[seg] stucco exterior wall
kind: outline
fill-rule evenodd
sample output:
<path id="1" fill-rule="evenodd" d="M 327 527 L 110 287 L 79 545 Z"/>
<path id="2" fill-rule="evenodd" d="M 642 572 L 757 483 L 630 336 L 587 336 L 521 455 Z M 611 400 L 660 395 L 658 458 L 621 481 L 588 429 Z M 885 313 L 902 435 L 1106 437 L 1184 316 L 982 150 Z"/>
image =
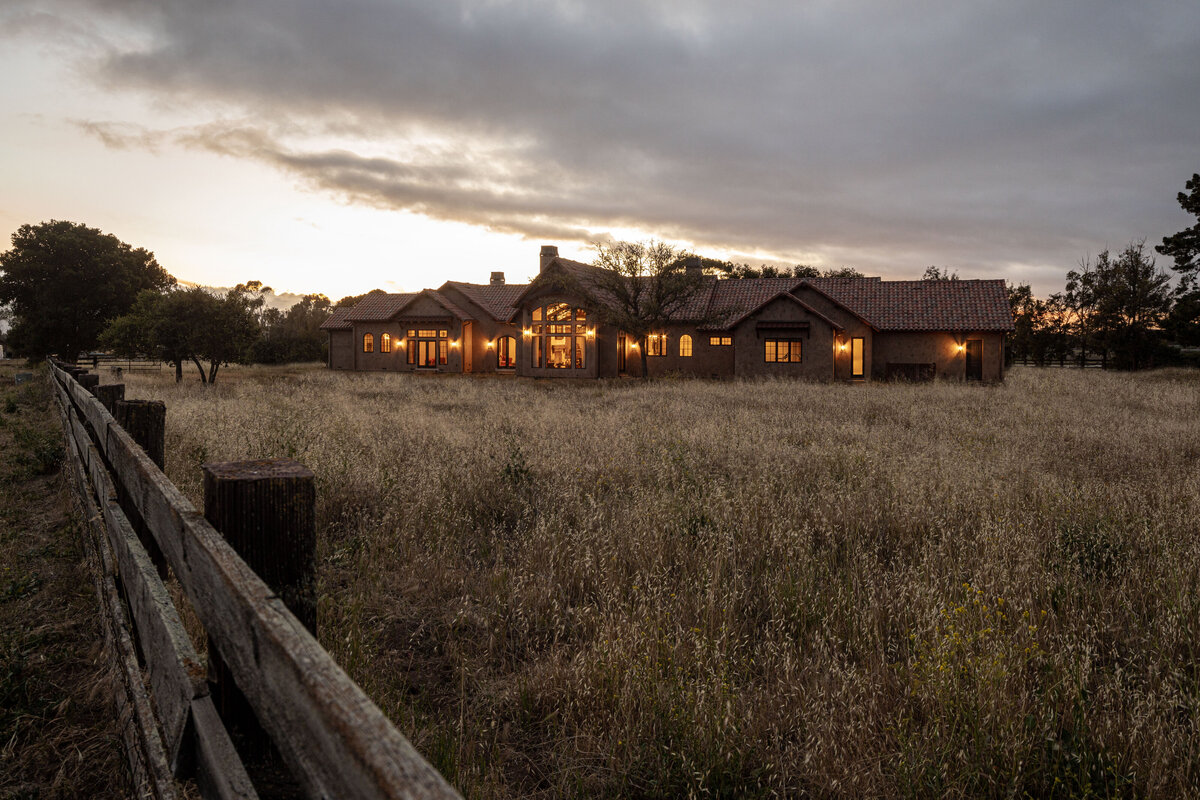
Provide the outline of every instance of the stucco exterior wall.
<path id="1" fill-rule="evenodd" d="M 438 318 L 405 316 L 390 322 L 370 322 L 354 323 L 353 333 L 354 369 L 367 371 L 436 372 L 462 372 L 463 365 L 462 334 L 462 324 L 456 319 L 445 317 Z M 408 363 L 407 350 L 410 345 L 407 340 L 407 331 L 423 328 L 446 330 L 448 343 L 457 342 L 458 347 L 447 344 L 447 363 L 433 368 L 427 368 Z M 381 337 L 385 332 L 392 336 L 392 353 L 381 352 Z M 370 332 L 374 338 L 372 353 L 363 352 L 363 336 Z"/>
<path id="2" fill-rule="evenodd" d="M 329 365 L 330 369 L 349 370 L 354 369 L 353 334 L 352 330 L 335 330 L 329 332 Z"/>
<path id="3" fill-rule="evenodd" d="M 734 374 L 739 377 L 790 377 L 814 380 L 831 380 L 833 376 L 833 328 L 824 320 L 808 311 L 794 301 L 784 298 L 778 298 L 744 319 L 733 330 Z M 765 344 L 768 339 L 781 340 L 797 340 L 801 342 L 801 363 L 767 362 L 765 358 Z M 807 324 L 805 329 L 770 327 L 774 322 L 786 325 Z"/>
<path id="4" fill-rule="evenodd" d="M 975 332 L 957 333 L 920 331 L 922 332 L 884 332 L 876 334 L 873 351 L 873 377 L 881 380 L 886 374 L 888 364 L 934 363 L 936 367 L 936 377 L 948 379 L 965 379 L 966 353 L 959 351 L 959 345 L 970 339 L 982 339 L 982 379 L 986 382 L 1003 381 L 1003 334 L 994 332 Z"/>

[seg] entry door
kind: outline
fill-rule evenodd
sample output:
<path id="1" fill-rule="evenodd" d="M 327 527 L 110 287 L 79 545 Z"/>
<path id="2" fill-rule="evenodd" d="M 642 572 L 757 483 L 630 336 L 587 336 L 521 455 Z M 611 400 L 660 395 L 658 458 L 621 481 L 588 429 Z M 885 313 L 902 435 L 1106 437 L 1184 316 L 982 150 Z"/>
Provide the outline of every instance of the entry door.
<path id="1" fill-rule="evenodd" d="M 464 321 L 463 326 L 462 338 L 463 370 L 464 374 L 473 372 L 473 329 L 471 321 Z"/>
<path id="2" fill-rule="evenodd" d="M 982 340 L 978 339 L 967 339 L 965 349 L 965 376 L 967 380 L 982 381 Z"/>
<path id="3" fill-rule="evenodd" d="M 626 371 L 626 352 L 627 346 L 625 333 L 618 334 L 617 345 L 617 370 L 618 374 L 624 374 Z"/>

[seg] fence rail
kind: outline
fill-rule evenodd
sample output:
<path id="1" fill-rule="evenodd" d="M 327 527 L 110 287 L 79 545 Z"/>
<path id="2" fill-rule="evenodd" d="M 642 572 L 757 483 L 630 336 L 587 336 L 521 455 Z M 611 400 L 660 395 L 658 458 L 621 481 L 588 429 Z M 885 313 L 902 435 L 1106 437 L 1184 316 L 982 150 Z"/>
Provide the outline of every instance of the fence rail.
<path id="1" fill-rule="evenodd" d="M 175 575 L 221 660 L 306 796 L 316 798 L 455 798 L 459 796 L 339 667 L 273 590 L 253 571 L 211 523 L 193 507 L 99 400 L 74 377 L 78 369 L 51 363 L 50 370 L 63 421 L 76 491 L 100 549 L 102 592 L 114 648 L 125 670 L 123 703 L 139 721 L 137 741 L 128 742 L 135 774 L 145 793 L 162 798 L 175 796 L 169 776 L 194 775 L 205 798 L 252 798 L 257 796 L 210 694 L 205 666 L 194 651 L 157 569 L 136 530 L 145 529 Z M 136 658 L 122 643 L 123 604 L 113 598 L 123 588 L 146 667 L 150 695 L 146 698 Z M 147 721 L 150 703 L 156 712 L 152 726 Z"/>
<path id="2" fill-rule="evenodd" d="M 106 369 L 118 374 L 125 371 L 157 371 L 162 369 L 163 365 L 160 360 L 149 358 L 125 358 L 106 353 L 86 353 L 78 357 L 74 365 L 75 367 L 86 370 L 97 370 Z"/>

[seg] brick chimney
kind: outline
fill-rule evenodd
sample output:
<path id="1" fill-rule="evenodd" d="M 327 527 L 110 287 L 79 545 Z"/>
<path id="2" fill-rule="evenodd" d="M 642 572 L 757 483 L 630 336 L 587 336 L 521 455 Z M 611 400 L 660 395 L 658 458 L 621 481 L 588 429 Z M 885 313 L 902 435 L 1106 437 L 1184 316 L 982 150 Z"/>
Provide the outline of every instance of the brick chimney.
<path id="1" fill-rule="evenodd" d="M 542 245 L 540 251 L 539 273 L 547 267 L 551 261 L 558 257 L 558 248 L 554 245 Z"/>
<path id="2" fill-rule="evenodd" d="M 687 275 L 695 275 L 702 274 L 703 270 L 702 262 L 700 256 L 689 256 L 682 259 L 682 264 Z"/>
<path id="3" fill-rule="evenodd" d="M 501 271 L 492 271 L 490 278 L 490 285 L 505 285 L 505 274 Z"/>

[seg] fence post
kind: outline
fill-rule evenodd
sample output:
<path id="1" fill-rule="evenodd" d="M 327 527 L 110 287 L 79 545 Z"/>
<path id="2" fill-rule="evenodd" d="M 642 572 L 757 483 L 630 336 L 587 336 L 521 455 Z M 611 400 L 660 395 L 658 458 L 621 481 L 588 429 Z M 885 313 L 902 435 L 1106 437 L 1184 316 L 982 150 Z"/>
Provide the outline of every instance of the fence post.
<path id="1" fill-rule="evenodd" d="M 125 388 L 125 384 L 107 384 L 97 386 L 92 389 L 92 393 L 105 407 L 115 418 L 116 402 L 124 400 Z"/>
<path id="2" fill-rule="evenodd" d="M 92 373 L 78 375 L 77 379 L 78 383 L 85 389 L 92 391 L 99 385 L 100 376 Z"/>
<path id="3" fill-rule="evenodd" d="M 288 458 L 203 464 L 204 516 L 309 631 L 316 634 L 316 577 L 315 480 L 310 469 Z M 237 688 L 214 643 L 210 639 L 208 651 L 214 701 L 226 724 L 241 731 L 243 743 L 253 752 L 262 750 L 265 737 L 244 696 Z"/>
<path id="4" fill-rule="evenodd" d="M 162 401 L 134 400 L 121 400 L 116 403 L 114 416 L 117 422 L 143 449 L 151 459 L 162 470 L 164 466 L 165 405 Z"/>

